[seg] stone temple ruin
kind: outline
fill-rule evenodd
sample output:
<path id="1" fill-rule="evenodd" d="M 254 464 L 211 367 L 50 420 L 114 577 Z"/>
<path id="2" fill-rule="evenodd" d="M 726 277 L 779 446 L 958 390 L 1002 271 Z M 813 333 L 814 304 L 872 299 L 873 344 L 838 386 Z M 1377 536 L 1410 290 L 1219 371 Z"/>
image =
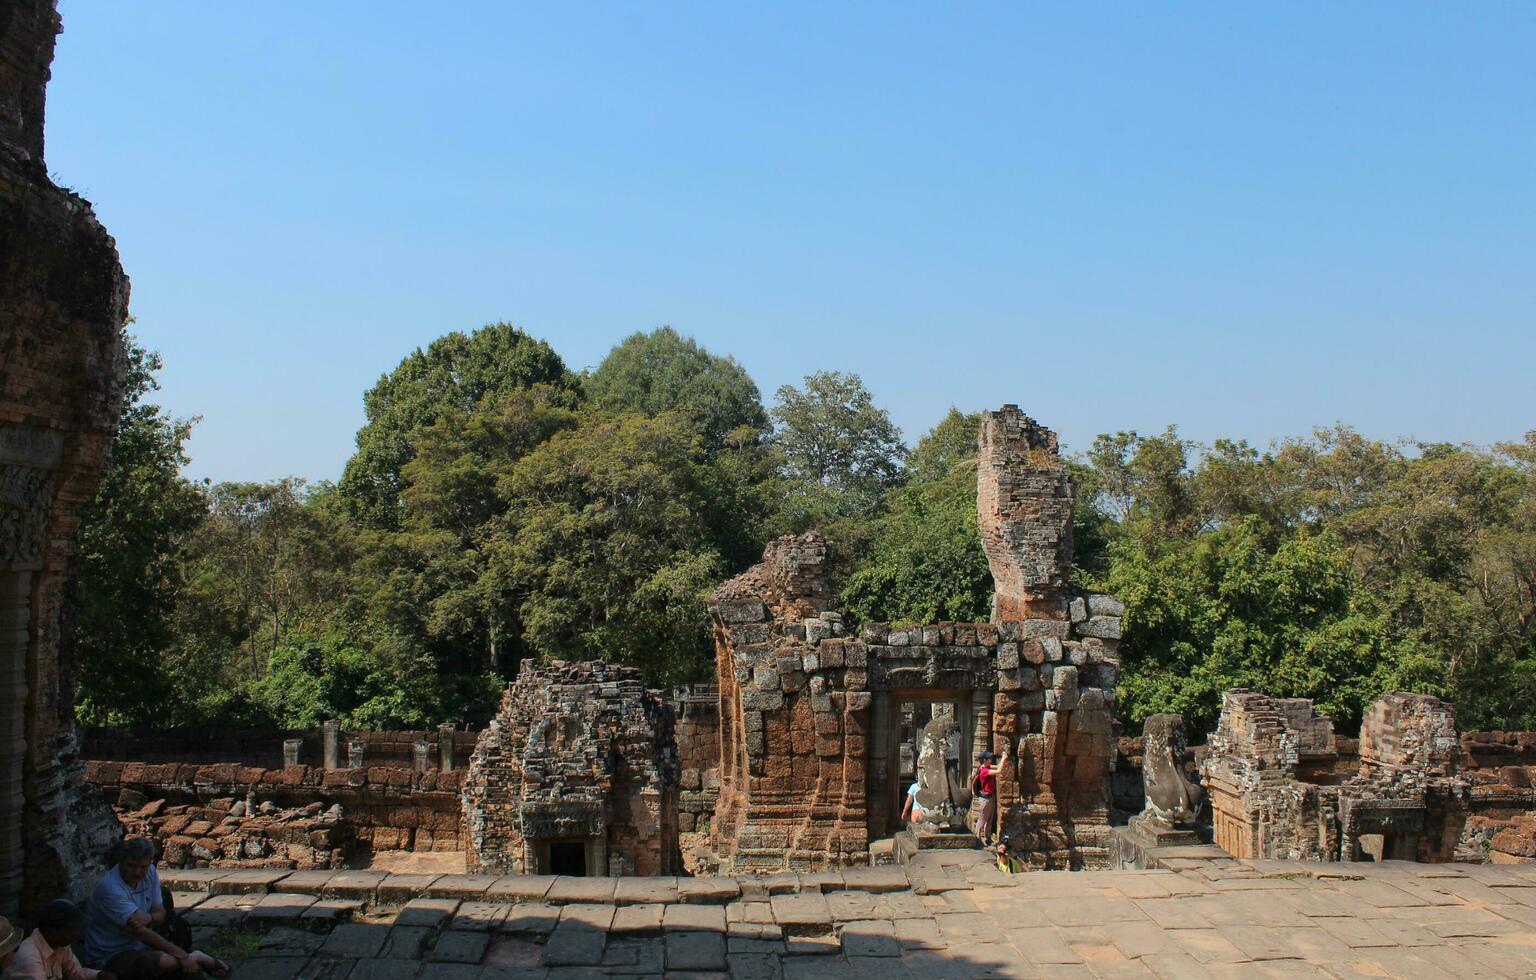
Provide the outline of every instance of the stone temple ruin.
<path id="1" fill-rule="evenodd" d="M 177 755 L 155 763 L 94 761 L 87 772 L 127 825 L 158 837 L 172 864 L 336 868 L 382 850 L 463 851 L 469 871 L 487 874 L 660 875 L 810 871 L 906 861 L 924 849 L 974 846 L 970 776 L 982 750 L 1009 756 L 998 777 L 999 828 L 1031 867 L 1072 869 L 1156 864 L 1156 851 L 1210 839 L 1234 857 L 1302 860 L 1524 861 L 1536 856 L 1536 734 L 1476 733 L 1458 738 L 1451 709 L 1431 696 L 1392 693 L 1370 707 L 1358 740 L 1340 737 L 1309 701 L 1229 691 L 1217 730 L 1191 753 L 1178 715 L 1153 715 L 1141 739 L 1119 739 L 1113 719 L 1122 605 L 1110 596 L 1077 594 L 1068 580 L 1072 488 L 1050 432 L 1007 405 L 985 416 L 978 442 L 978 524 L 997 588 L 992 622 L 865 626 L 851 636 L 825 582 L 826 543 L 815 533 L 774 540 L 758 565 L 718 587 L 709 606 L 716 647 L 716 684 L 668 693 L 647 689 L 637 670 L 594 662 L 526 666 L 459 770 L 452 764 L 463 733 L 355 733 L 342 769 L 339 729 L 329 724 L 320 744 L 324 767 L 298 765 L 305 738 L 285 739 L 286 766 L 267 770 L 257 758 L 204 766 Z M 902 807 L 914 782 L 922 820 L 904 821 Z"/>
<path id="2" fill-rule="evenodd" d="M 1214 841 L 1233 856 L 1301 860 L 1370 860 L 1451 861 L 1469 815 L 1471 779 L 1461 772 L 1461 749 L 1451 708 L 1433 696 L 1395 693 L 1376 701 L 1363 719 L 1355 772 L 1341 772 L 1341 757 L 1331 721 L 1306 700 L 1272 698 L 1238 689 L 1225 694 L 1221 718 L 1200 769 L 1211 797 Z"/>
<path id="3" fill-rule="evenodd" d="M 491 727 L 481 735 L 463 782 L 464 838 L 471 868 L 494 872 L 670 874 L 682 869 L 762 871 L 821 869 L 898 859 L 897 850 L 967 843 L 968 779 L 980 750 L 1008 751 L 1011 759 L 999 779 L 1002 828 L 1037 867 L 1103 866 L 1108 858 L 1108 778 L 1115 756 L 1111 733 L 1121 604 L 1106 596 L 1074 596 L 1069 588 L 1071 488 L 1052 434 L 1009 405 L 987 416 L 980 435 L 979 517 L 998 588 L 998 621 L 897 627 L 869 623 L 857 637 L 846 635 L 825 581 L 826 544 L 816 533 L 782 538 L 769 545 L 761 563 L 720 587 L 711 605 L 717 653 L 716 711 L 683 715 L 687 731 L 674 733 L 674 712 L 630 670 L 595 663 L 528 669 L 509 690 Z M 931 794 L 925 802 L 946 819 L 901 835 L 900 807 L 926 750 L 919 742 L 942 719 L 947 784 L 944 807 Z"/>
<path id="4" fill-rule="evenodd" d="M 995 621 L 901 626 L 868 623 L 857 637 L 845 635 L 840 615 L 831 610 L 824 577 L 825 545 L 815 534 L 777 540 L 760 564 L 720 587 L 711 608 L 715 624 L 721 729 L 719 810 L 710 842 L 723 866 L 744 870 L 820 869 L 885 859 L 875 842 L 896 836 L 913 752 L 903 722 L 904 711 L 946 704 L 959 729 L 967 778 L 981 750 L 1011 753 L 998 782 L 1002 830 L 1039 867 L 1092 867 L 1108 862 L 1108 777 L 1114 758 L 1112 723 L 1121 605 L 1107 596 L 1074 596 L 1069 592 L 1071 485 L 1052 435 L 1011 405 L 985 416 L 979 441 L 979 518 L 997 590 Z M 909 847 L 938 842 L 902 840 Z"/>
<path id="5" fill-rule="evenodd" d="M 495 718 L 477 740 L 462 796 L 471 872 L 588 875 L 658 875 L 678 872 L 678 771 L 670 711 L 657 692 L 645 690 L 638 670 L 599 663 L 555 663 L 548 669 L 526 669 L 506 693 Z"/>

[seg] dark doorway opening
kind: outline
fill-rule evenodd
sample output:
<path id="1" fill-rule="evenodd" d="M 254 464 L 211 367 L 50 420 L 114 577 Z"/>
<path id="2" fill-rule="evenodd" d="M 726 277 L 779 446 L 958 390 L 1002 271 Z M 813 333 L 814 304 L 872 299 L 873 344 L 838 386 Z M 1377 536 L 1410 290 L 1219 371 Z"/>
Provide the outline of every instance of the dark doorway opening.
<path id="1" fill-rule="evenodd" d="M 549 873 L 556 875 L 579 876 L 587 876 L 586 843 L 581 841 L 552 841 L 549 845 Z"/>

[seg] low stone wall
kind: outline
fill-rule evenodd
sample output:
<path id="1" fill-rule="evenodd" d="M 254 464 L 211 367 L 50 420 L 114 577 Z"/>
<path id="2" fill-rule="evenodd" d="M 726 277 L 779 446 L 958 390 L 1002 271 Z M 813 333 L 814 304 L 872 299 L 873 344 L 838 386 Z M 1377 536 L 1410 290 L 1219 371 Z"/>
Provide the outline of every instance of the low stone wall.
<path id="1" fill-rule="evenodd" d="M 417 773 L 403 767 L 375 767 L 327 770 L 306 766 L 266 769 L 228 764 L 208 765 L 123 763 L 108 761 L 87 762 L 84 779 L 118 810 L 121 820 L 147 804 L 162 799 L 167 807 L 185 806 L 215 809 L 214 801 L 250 801 L 257 807 L 269 802 L 281 810 L 308 809 L 318 804 L 322 812 L 339 803 L 358 848 L 375 850 L 452 851 L 461 850 L 460 825 L 462 771 Z"/>
<path id="2" fill-rule="evenodd" d="M 83 729 L 83 756 L 90 760 L 161 764 L 170 763 L 200 765 L 230 764 L 264 768 L 283 766 L 284 741 L 301 739 L 300 764 L 319 764 L 323 761 L 322 734 L 320 730 L 247 729 L 239 730 L 220 727 L 134 730 L 106 728 Z M 424 738 L 429 746 L 430 767 L 438 768 L 440 734 L 439 730 L 419 731 L 341 731 L 340 757 L 346 762 L 348 741 L 361 738 L 364 743 L 364 763 L 366 767 L 414 768 L 414 742 Z M 454 731 L 454 754 L 457 767 L 463 767 L 472 753 L 477 735 L 474 731 Z"/>

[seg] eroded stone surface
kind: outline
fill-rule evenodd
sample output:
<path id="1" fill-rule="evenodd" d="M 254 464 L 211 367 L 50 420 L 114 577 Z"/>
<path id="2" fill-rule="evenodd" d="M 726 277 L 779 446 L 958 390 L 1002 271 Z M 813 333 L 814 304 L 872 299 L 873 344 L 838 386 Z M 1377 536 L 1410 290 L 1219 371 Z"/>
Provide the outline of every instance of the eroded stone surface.
<path id="1" fill-rule="evenodd" d="M 910 873 L 935 883 L 966 884 L 922 897 L 911 892 L 786 892 L 765 903 L 735 899 L 718 919 L 679 921 L 679 928 L 638 934 L 621 927 L 623 913 L 670 910 L 673 905 L 565 906 L 555 935 L 512 935 L 455 929 L 451 921 L 423 930 L 397 925 L 340 925 L 327 940 L 282 925 L 272 929 L 237 976 L 470 977 L 678 976 L 939 977 L 1074 975 L 1135 976 L 1248 976 L 1279 972 L 1337 976 L 1524 976 L 1536 970 L 1536 869 L 1482 866 L 1452 868 L 1402 863 L 1336 865 L 1232 859 L 1211 846 L 1161 849 L 1162 859 L 1185 869 L 1136 872 L 1043 872 L 991 877 L 983 856 L 924 853 L 915 858 Z M 824 913 L 837 895 L 856 896 L 867 915 L 847 920 Z M 750 937 L 731 930 L 749 919 L 764 919 Z M 519 917 L 521 905 L 509 905 L 507 919 Z"/>

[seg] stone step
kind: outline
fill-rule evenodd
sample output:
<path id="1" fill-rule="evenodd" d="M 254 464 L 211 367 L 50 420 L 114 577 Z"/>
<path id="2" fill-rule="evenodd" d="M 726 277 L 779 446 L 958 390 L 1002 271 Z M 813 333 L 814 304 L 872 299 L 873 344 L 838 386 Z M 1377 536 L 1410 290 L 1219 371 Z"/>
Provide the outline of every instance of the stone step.
<path id="1" fill-rule="evenodd" d="M 587 904 L 624 905 L 633 888 L 616 889 L 617 882 L 646 881 L 675 890 L 682 902 L 694 904 L 727 904 L 745 891 L 769 890 L 773 894 L 819 893 L 838 891 L 886 892 L 906 889 L 911 883 L 900 866 L 874 868 L 850 868 L 835 872 L 782 872 L 764 875 L 636 878 L 574 878 L 566 876 L 397 874 L 369 871 L 293 871 L 278 869 L 161 868 L 160 881 L 179 895 L 198 896 L 304 895 L 358 903 L 363 907 L 402 905 L 412 900 L 428 898 L 467 901 L 564 903 L 567 892 Z"/>

